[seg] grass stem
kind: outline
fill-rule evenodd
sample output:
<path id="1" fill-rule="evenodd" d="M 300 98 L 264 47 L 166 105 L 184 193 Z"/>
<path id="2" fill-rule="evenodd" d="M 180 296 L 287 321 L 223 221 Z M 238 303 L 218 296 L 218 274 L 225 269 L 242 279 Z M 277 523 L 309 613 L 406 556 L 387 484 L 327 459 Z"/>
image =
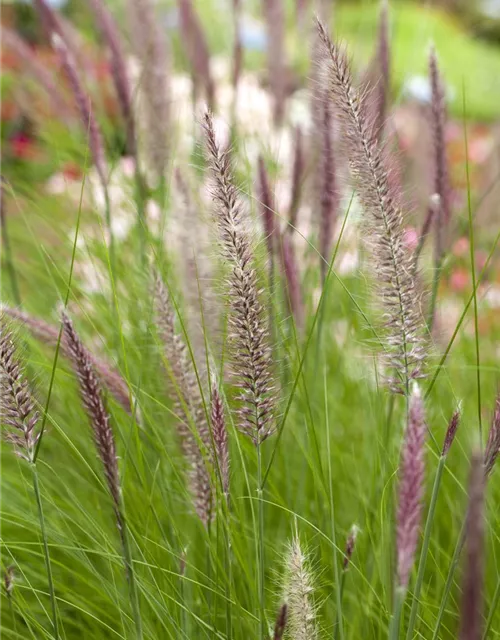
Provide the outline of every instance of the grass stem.
<path id="1" fill-rule="evenodd" d="M 257 445 L 257 487 L 258 511 L 258 581 L 259 601 L 260 635 L 261 640 L 266 640 L 267 634 L 265 616 L 265 600 L 264 569 L 265 565 L 264 558 L 264 505 L 262 497 L 262 471 L 261 448 L 262 444 L 259 442 Z"/>
<path id="2" fill-rule="evenodd" d="M 129 540 L 129 535 L 126 520 L 122 512 L 120 515 L 121 525 L 120 532 L 122 544 L 123 556 L 125 566 L 131 605 L 137 640 L 142 640 L 143 636 L 138 594 L 133 566 Z"/>
<path id="3" fill-rule="evenodd" d="M 33 485 L 37 507 L 40 527 L 42 538 L 45 563 L 46 567 L 48 584 L 52 615 L 53 635 L 55 640 L 59 640 L 59 632 L 56 601 L 50 557 L 45 526 L 45 522 L 40 492 L 37 467 L 35 463 L 30 463 L 33 479 Z"/>
<path id="4" fill-rule="evenodd" d="M 402 610 L 406 594 L 406 589 L 399 586 L 397 586 L 395 591 L 394 598 L 394 606 L 393 615 L 390 623 L 389 632 L 389 640 L 399 640 L 400 635 L 401 619 Z"/>

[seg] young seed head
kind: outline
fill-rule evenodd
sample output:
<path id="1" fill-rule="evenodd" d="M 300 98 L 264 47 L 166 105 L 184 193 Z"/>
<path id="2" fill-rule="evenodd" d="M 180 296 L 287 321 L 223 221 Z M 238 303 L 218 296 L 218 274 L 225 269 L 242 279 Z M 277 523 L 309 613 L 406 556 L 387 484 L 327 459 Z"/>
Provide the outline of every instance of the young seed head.
<path id="1" fill-rule="evenodd" d="M 485 473 L 488 477 L 492 472 L 497 458 L 500 452 L 500 393 L 496 399 L 494 415 L 492 421 L 484 454 L 484 463 Z"/>
<path id="2" fill-rule="evenodd" d="M 5 440 L 13 444 L 18 455 L 29 462 L 33 460 L 40 433 L 36 429 L 40 414 L 35 409 L 35 403 L 27 382 L 22 373 L 21 366 L 15 355 L 15 346 L 12 338 L 12 334 L 7 328 L 2 320 L 0 320 L 0 415 L 1 421 L 6 428 L 3 434 Z"/>
<path id="3" fill-rule="evenodd" d="M 445 436 L 442 452 L 441 456 L 446 456 L 448 453 L 455 438 L 456 433 L 460 424 L 461 412 L 460 405 L 453 414 L 448 426 Z"/>
<path id="4" fill-rule="evenodd" d="M 88 417 L 93 433 L 97 451 L 102 463 L 109 491 L 112 498 L 118 527 L 121 535 L 123 534 L 123 519 L 121 511 L 121 492 L 114 436 L 110 423 L 110 419 L 103 400 L 100 385 L 91 360 L 76 331 L 70 318 L 63 312 L 62 319 L 63 329 L 69 355 L 78 381 L 82 403 Z"/>
<path id="5" fill-rule="evenodd" d="M 228 497 L 229 491 L 229 457 L 228 436 L 225 422 L 223 402 L 215 382 L 212 387 L 212 400 L 211 423 L 212 433 L 215 449 L 217 464 L 219 470 L 223 493 Z"/>
<path id="6" fill-rule="evenodd" d="M 351 529 L 346 542 L 346 546 L 344 556 L 343 567 L 343 571 L 347 571 L 350 562 L 354 551 L 358 534 L 360 530 L 358 526 L 355 523 L 351 528 Z"/>
<path id="7" fill-rule="evenodd" d="M 313 599 L 313 579 L 309 569 L 307 556 L 302 551 L 299 539 L 295 537 L 290 544 L 287 555 L 284 596 L 284 600 L 287 606 L 287 633 L 295 640 L 317 640 L 316 610 Z"/>
<path id="8" fill-rule="evenodd" d="M 282 640 L 284 636 L 285 631 L 287 622 L 287 610 L 288 608 L 285 602 L 280 608 L 276 621 L 274 631 L 273 640 Z"/>
<path id="9" fill-rule="evenodd" d="M 410 574 L 414 561 L 418 540 L 421 518 L 425 470 L 425 444 L 427 428 L 425 421 L 423 401 L 418 387 L 415 383 L 411 396 L 406 431 L 401 454 L 398 510 L 397 515 L 397 566 L 398 586 L 407 589 Z"/>

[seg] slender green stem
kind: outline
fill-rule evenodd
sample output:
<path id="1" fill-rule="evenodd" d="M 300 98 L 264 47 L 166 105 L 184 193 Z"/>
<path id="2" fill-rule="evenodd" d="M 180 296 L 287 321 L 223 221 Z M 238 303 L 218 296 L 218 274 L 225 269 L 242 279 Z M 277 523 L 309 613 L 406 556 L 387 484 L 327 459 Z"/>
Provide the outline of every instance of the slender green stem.
<path id="1" fill-rule="evenodd" d="M 232 611 L 231 598 L 232 576 L 231 545 L 230 522 L 230 502 L 229 491 L 224 497 L 225 526 L 226 546 L 225 568 L 226 582 L 225 597 L 226 595 L 226 636 L 227 640 L 231 640 L 232 636 Z"/>
<path id="2" fill-rule="evenodd" d="M 50 600 L 52 613 L 53 635 L 55 640 L 59 640 L 59 632 L 58 623 L 56 602 L 52 571 L 46 532 L 45 523 L 42 505 L 36 464 L 30 463 L 33 479 L 33 485 L 38 512 L 41 533 L 42 537 L 45 563 L 46 567 Z"/>
<path id="3" fill-rule="evenodd" d="M 461 552 L 465 542 L 465 526 L 463 526 L 461 530 L 450 566 L 444 590 L 443 596 L 441 600 L 440 606 L 433 635 L 431 640 L 438 640 L 443 617 L 453 582 L 454 575 L 458 565 Z"/>
<path id="4" fill-rule="evenodd" d="M 344 590 L 347 571 L 344 568 L 341 575 L 339 592 L 340 596 L 340 604 L 342 609 L 343 596 Z M 339 636 L 339 626 L 338 621 L 339 615 L 337 610 L 336 617 L 334 628 L 335 629 L 334 636 L 334 640 L 338 640 Z"/>
<path id="5" fill-rule="evenodd" d="M 333 485 L 330 444 L 330 427 L 328 413 L 328 393 L 326 379 L 326 367 L 325 365 L 324 378 L 324 395 L 326 422 L 327 442 L 327 457 L 328 459 L 330 510 L 333 560 L 335 581 L 336 602 L 337 610 L 336 616 L 337 618 L 337 623 L 335 626 L 335 638 L 339 633 L 340 640 L 344 639 L 342 607 L 341 581 L 339 572 L 338 555 L 336 540 L 335 519 L 335 512 L 333 494 Z"/>
<path id="6" fill-rule="evenodd" d="M 469 240 L 470 252 L 471 272 L 473 293 L 475 338 L 476 360 L 477 401 L 477 405 L 479 432 L 480 443 L 482 440 L 482 423 L 481 400 L 481 382 L 480 359 L 477 297 L 476 292 L 477 288 L 476 283 L 475 254 L 474 229 L 472 211 L 471 198 L 470 177 L 468 155 L 468 148 L 467 129 L 465 120 L 466 114 L 465 91 L 463 91 L 464 140 L 465 148 L 465 161 L 467 185 L 468 216 L 469 228 Z"/>
<path id="7" fill-rule="evenodd" d="M 143 636 L 142 627 L 142 622 L 140 612 L 139 600 L 132 561 L 132 557 L 130 547 L 128 530 L 126 520 L 122 512 L 119 516 L 120 522 L 121 520 L 120 532 L 122 544 L 123 556 L 128 584 L 133 618 L 135 627 L 137 640 L 142 640 Z"/>
<path id="8" fill-rule="evenodd" d="M 495 590 L 491 604 L 490 609 L 483 636 L 483 640 L 486 640 L 489 633 L 490 627 L 491 629 L 493 619 L 495 615 L 498 604 L 500 600 L 500 577 L 499 575 L 497 582 Z"/>
<path id="9" fill-rule="evenodd" d="M 425 566 L 429 548 L 430 538 L 434 517 L 442 476 L 446 462 L 446 456 L 440 456 L 438 465 L 435 477 L 431 499 L 424 532 L 423 544 L 420 556 L 416 582 L 412 598 L 412 604 L 406 638 L 406 640 L 411 640 L 412 638 L 419 605 L 419 599 L 425 571 Z"/>
<path id="10" fill-rule="evenodd" d="M 402 587 L 398 586 L 395 591 L 394 598 L 394 609 L 392 618 L 390 623 L 389 632 L 389 640 L 399 640 L 400 629 L 401 625 L 401 618 L 402 610 L 406 594 L 406 589 Z"/>
<path id="11" fill-rule="evenodd" d="M 258 510 L 258 586 L 259 594 L 260 626 L 260 636 L 261 640 L 266 640 L 267 636 L 265 617 L 265 600 L 264 569 L 265 565 L 264 558 L 264 505 L 262 497 L 262 471 L 261 448 L 262 444 L 259 442 L 257 445 L 257 488 Z"/>
<path id="12" fill-rule="evenodd" d="M 14 264 L 7 225 L 7 217 L 5 212 L 3 183 L 0 186 L 0 215 L 1 233 L 6 265 L 10 280 L 13 298 L 16 305 L 21 305 L 21 299 L 17 276 L 16 270 Z"/>

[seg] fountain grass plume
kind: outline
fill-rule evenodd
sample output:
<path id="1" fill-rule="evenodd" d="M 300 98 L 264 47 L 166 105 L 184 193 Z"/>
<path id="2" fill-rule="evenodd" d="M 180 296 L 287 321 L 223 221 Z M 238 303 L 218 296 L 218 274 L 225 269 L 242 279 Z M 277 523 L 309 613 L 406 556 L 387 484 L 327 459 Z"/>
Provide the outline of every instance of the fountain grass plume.
<path id="1" fill-rule="evenodd" d="M 398 508 L 397 517 L 397 565 L 398 587 L 406 590 L 414 561 L 417 545 L 421 520 L 425 473 L 425 444 L 427 428 L 425 421 L 423 401 L 418 387 L 415 383 L 410 399 L 407 425 L 401 455 Z"/>
<path id="2" fill-rule="evenodd" d="M 485 477 L 483 461 L 480 451 L 476 451 L 472 457 L 469 484 L 469 502 L 466 520 L 466 552 L 462 596 L 460 636 L 460 640 L 481 640 L 482 636 L 483 602 L 482 597 L 484 570 L 484 503 Z"/>
<path id="3" fill-rule="evenodd" d="M 490 428 L 484 455 L 484 463 L 485 473 L 488 477 L 492 473 L 494 466 L 500 452 L 500 394 L 496 398 L 494 414 Z"/>
<path id="4" fill-rule="evenodd" d="M 117 402 L 124 408 L 127 413 L 132 414 L 133 410 L 129 389 L 126 382 L 118 371 L 102 358 L 94 354 L 84 347 L 91 362 L 102 383 L 114 397 Z M 59 337 L 59 328 L 40 319 L 18 309 L 4 306 L 2 312 L 14 320 L 21 322 L 30 332 L 32 336 L 44 343 L 52 347 L 56 347 Z M 61 351 L 66 357 L 70 357 L 69 347 L 64 332 L 60 343 Z"/>
<path id="5" fill-rule="evenodd" d="M 128 76 L 125 58 L 118 29 L 114 20 L 110 12 L 105 5 L 103 0 L 89 0 L 90 7 L 93 12 L 105 43 L 108 47 L 111 55 L 111 72 L 121 110 L 125 124 L 126 131 L 127 149 L 128 154 L 136 158 L 136 139 L 134 119 L 132 104 L 132 94 Z"/>
<path id="6" fill-rule="evenodd" d="M 156 317 L 156 323 L 165 353 L 169 376 L 169 385 L 177 417 L 176 423 L 183 453 L 189 468 L 189 484 L 196 512 L 203 524 L 207 527 L 213 516 L 212 501 L 212 492 L 210 476 L 204 454 L 210 454 L 213 450 L 212 440 L 206 412 L 194 365 L 182 337 L 177 331 L 175 325 L 175 312 L 164 284 L 158 275 L 156 279 L 154 296 Z"/>
<path id="7" fill-rule="evenodd" d="M 50 555 L 36 461 L 37 447 L 42 432 L 38 430 L 39 413 L 35 408 L 36 404 L 28 383 L 22 372 L 21 364 L 16 357 L 16 348 L 9 330 L 2 315 L 0 317 L 0 421 L 6 429 L 2 434 L 5 440 L 13 444 L 16 454 L 28 462 L 32 473 L 33 487 L 37 508 L 48 585 L 48 589 L 51 605 L 51 616 L 53 639 L 59 640 L 59 629 L 57 605 L 52 570 L 52 564 Z M 6 593 L 10 596 L 8 578 L 8 571 L 5 578 Z M 10 585 L 12 589 L 12 580 Z"/>
<path id="8" fill-rule="evenodd" d="M 210 68 L 210 57 L 208 45 L 202 25 L 191 0 L 178 0 L 178 5 L 180 24 L 182 39 L 189 61 L 193 75 L 195 96 L 200 94 L 200 87 L 204 88 L 206 101 L 211 110 L 215 110 L 215 87 Z"/>
<path id="9" fill-rule="evenodd" d="M 216 140 L 211 113 L 206 112 L 204 123 L 208 160 L 214 184 L 212 190 L 215 207 L 215 218 L 223 254 L 230 268 L 228 295 L 231 307 L 229 318 L 229 351 L 236 380 L 239 387 L 239 428 L 250 437 L 257 446 L 275 431 L 275 415 L 276 395 L 271 352 L 264 309 L 259 300 L 259 292 L 249 231 L 245 225 L 242 208 L 238 200 L 237 190 L 233 182 L 229 154 L 221 150 Z"/>
<path id="10" fill-rule="evenodd" d="M 285 50 L 285 9 L 283 0 L 263 0 L 262 5 L 267 31 L 267 59 L 270 91 L 273 97 L 273 115 L 275 126 L 282 126 L 285 114 L 286 93 L 287 89 Z"/>
<path id="11" fill-rule="evenodd" d="M 283 640 L 286 628 L 287 622 L 288 607 L 285 602 L 280 608 L 277 616 L 274 629 L 273 640 Z"/>
<path id="12" fill-rule="evenodd" d="M 431 121 L 432 139 L 434 159 L 434 177 L 433 192 L 438 194 L 440 198 L 441 204 L 440 212 L 443 218 L 442 223 L 444 227 L 450 222 L 451 214 L 449 172 L 448 165 L 445 134 L 447 116 L 446 111 L 446 102 L 443 82 L 441 76 L 438 65 L 437 56 L 434 48 L 431 48 L 429 56 L 429 73 L 431 88 Z"/>
<path id="13" fill-rule="evenodd" d="M 316 609 L 313 598 L 314 588 L 314 583 L 307 556 L 302 549 L 298 538 L 294 537 L 289 546 L 286 557 L 286 563 L 284 581 L 284 600 L 287 606 L 287 634 L 295 640 L 316 640 L 318 633 L 316 618 Z"/>
<path id="14" fill-rule="evenodd" d="M 294 155 L 292 175 L 292 181 L 291 198 L 288 218 L 289 224 L 286 229 L 292 233 L 297 226 L 297 219 L 303 187 L 305 169 L 303 139 L 303 135 L 301 127 L 297 125 L 294 136 Z"/>
<path id="15" fill-rule="evenodd" d="M 323 95 L 322 106 L 321 130 L 319 135 L 321 142 L 320 171 L 321 175 L 320 204 L 320 232 L 319 236 L 321 260 L 320 265 L 322 284 L 325 280 L 331 255 L 333 235 L 337 215 L 338 203 L 338 194 L 336 182 L 336 173 L 333 140 L 333 111 L 330 93 L 326 90 Z"/>
<path id="16" fill-rule="evenodd" d="M 76 105 L 78 109 L 84 131 L 88 132 L 88 138 L 91 155 L 100 180 L 103 187 L 106 191 L 107 185 L 105 155 L 103 142 L 101 132 L 93 113 L 90 98 L 85 91 L 82 83 L 79 77 L 73 57 L 65 42 L 57 32 L 52 32 L 52 44 L 58 55 L 60 61 L 70 85 Z"/>
<path id="17" fill-rule="evenodd" d="M 419 296 L 412 266 L 412 257 L 404 241 L 404 222 L 398 196 L 389 182 L 384 154 L 371 133 L 359 93 L 353 87 L 350 70 L 345 53 L 341 47 L 332 43 L 323 25 L 318 23 L 319 36 L 323 46 L 323 56 L 327 69 L 326 77 L 330 94 L 336 105 L 336 113 L 342 125 L 344 142 L 346 146 L 352 174 L 356 182 L 361 203 L 365 211 L 365 222 L 374 263 L 379 300 L 383 301 L 382 312 L 388 347 L 386 360 L 388 368 L 396 373 L 388 379 L 392 391 L 409 395 L 411 380 L 421 377 L 425 353 L 424 326 L 419 303 Z"/>
<path id="18" fill-rule="evenodd" d="M 386 121 L 388 107 L 390 94 L 390 48 L 389 25 L 389 15 L 388 0 L 382 0 L 380 10 L 377 50 L 377 61 L 380 71 L 380 75 L 376 87 L 376 104 L 375 127 L 374 132 L 376 137 L 380 139 L 382 138 Z"/>
<path id="19" fill-rule="evenodd" d="M 424 412 L 424 405 L 418 385 L 414 383 L 409 401 L 407 422 L 400 462 L 396 536 L 396 545 L 397 565 L 393 616 L 391 620 L 389 636 L 390 640 L 395 640 L 400 637 L 401 614 L 407 591 L 410 575 L 415 559 L 421 523 L 424 490 L 425 472 L 425 445 L 427 429 Z"/>
<path id="20" fill-rule="evenodd" d="M 68 352 L 72 360 L 74 370 L 77 377 L 83 406 L 88 416 L 93 433 L 97 451 L 102 463 L 109 492 L 112 498 L 118 529 L 123 536 L 123 517 L 121 509 L 121 492 L 114 436 L 110 423 L 110 418 L 105 406 L 99 381 L 94 369 L 93 364 L 69 317 L 64 312 L 62 318 L 64 336 Z"/>
<path id="21" fill-rule="evenodd" d="M 139 602 L 134 573 L 122 498 L 114 435 L 110 422 L 110 418 L 103 400 L 102 393 L 98 378 L 95 373 L 92 362 L 71 321 L 64 311 L 62 317 L 63 330 L 68 350 L 78 382 L 83 406 L 88 416 L 93 433 L 97 452 L 101 460 L 109 492 L 112 499 L 116 522 L 122 545 L 124 562 L 130 593 L 132 612 L 137 640 L 142 640 L 142 625 Z"/>
<path id="22" fill-rule="evenodd" d="M 35 408 L 36 404 L 26 379 L 23 374 L 20 363 L 16 357 L 16 350 L 12 333 L 8 329 L 2 317 L 0 323 L 0 420 L 7 429 L 3 432 L 3 436 L 6 441 L 14 445 L 16 454 L 29 462 L 33 462 L 37 443 L 40 435 L 37 429 L 40 414 Z"/>
<path id="23" fill-rule="evenodd" d="M 156 15 L 156 6 L 152 0 L 127 0 L 129 27 L 134 51 L 141 64 L 140 86 L 144 100 L 145 139 L 149 164 L 155 176 L 161 183 L 164 179 L 169 156 L 171 131 L 170 126 L 170 59 L 168 43 L 165 34 Z"/>
<path id="24" fill-rule="evenodd" d="M 216 383 L 212 384 L 211 422 L 212 435 L 217 465 L 219 471 L 222 490 L 227 499 L 229 495 L 229 478 L 230 466 L 229 455 L 228 436 L 224 414 L 224 405 Z"/>

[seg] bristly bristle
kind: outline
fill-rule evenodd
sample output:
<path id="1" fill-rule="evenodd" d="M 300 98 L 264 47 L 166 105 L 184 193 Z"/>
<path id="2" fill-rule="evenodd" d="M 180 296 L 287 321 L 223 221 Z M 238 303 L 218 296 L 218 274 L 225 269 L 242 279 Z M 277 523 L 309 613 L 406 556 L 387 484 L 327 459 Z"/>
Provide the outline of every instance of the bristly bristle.
<path id="1" fill-rule="evenodd" d="M 449 223 L 451 216 L 449 175 L 446 147 L 446 103 L 443 84 L 439 70 L 436 53 L 432 47 L 429 58 L 429 72 L 431 88 L 431 116 L 432 138 L 434 157 L 434 178 L 433 191 L 439 195 L 441 204 L 440 213 L 442 214 L 444 226 Z"/>
<path id="2" fill-rule="evenodd" d="M 366 214 L 369 241 L 375 264 L 376 283 L 378 284 L 384 322 L 387 332 L 387 366 L 396 373 L 388 380 L 393 391 L 408 394 L 411 380 L 421 377 L 425 353 L 424 326 L 412 265 L 412 257 L 404 241 L 403 215 L 398 203 L 399 197 L 391 191 L 383 154 L 376 141 L 370 133 L 371 128 L 367 123 L 359 94 L 353 88 L 350 71 L 344 51 L 332 43 L 324 27 L 319 23 L 318 28 L 328 75 L 328 86 L 337 108 L 336 113 L 341 122 L 352 174 L 356 181 L 360 199 Z"/>
<path id="3" fill-rule="evenodd" d="M 135 53 L 139 60 L 142 67 L 140 75 L 140 86 L 141 94 L 144 98 L 144 112 L 146 146 L 150 167 L 159 181 L 164 177 L 169 157 L 171 131 L 170 124 L 170 56 L 166 33 L 156 15 L 156 6 L 152 0 L 127 0 L 127 7 L 130 32 Z"/>
<path id="4" fill-rule="evenodd" d="M 301 287 L 300 272 L 292 239 L 289 234 L 283 233 L 281 237 L 281 247 L 282 265 L 287 287 L 286 296 L 290 310 L 293 315 L 297 327 L 301 332 L 304 327 L 305 317 L 305 310 Z"/>
<path id="5" fill-rule="evenodd" d="M 290 544 L 286 559 L 286 571 L 285 578 L 284 599 L 287 606 L 287 634 L 295 640 L 316 640 L 318 632 L 316 621 L 316 610 L 313 598 L 314 588 L 312 575 L 310 571 L 307 557 L 302 551 L 299 539 L 295 537 Z"/>
<path id="6" fill-rule="evenodd" d="M 272 261 L 277 250 L 277 243 L 279 239 L 279 231 L 274 208 L 273 196 L 272 196 L 268 173 L 262 155 L 258 156 L 258 198 L 266 241 L 268 250 L 269 258 Z"/>
<path id="7" fill-rule="evenodd" d="M 338 197 L 336 181 L 336 172 L 333 142 L 333 112 L 330 91 L 324 91 L 322 106 L 322 118 L 320 135 L 321 147 L 320 169 L 322 178 L 320 197 L 321 212 L 320 217 L 320 253 L 322 257 L 321 264 L 321 278 L 323 283 L 328 271 L 328 266 L 331 256 L 332 238 L 337 215 L 338 203 Z"/>
<path id="8" fill-rule="evenodd" d="M 229 349 L 236 381 L 240 389 L 239 428 L 253 439 L 256 445 L 262 443 L 275 429 L 276 394 L 271 353 L 265 312 L 260 302 L 256 271 L 253 265 L 253 253 L 249 235 L 244 222 L 236 188 L 232 180 L 230 161 L 228 153 L 221 150 L 216 140 L 211 113 L 206 113 L 204 120 L 204 126 L 208 159 L 214 183 L 213 194 L 215 205 L 215 216 L 221 248 L 230 269 L 228 294 L 231 306 L 229 317 Z"/>
<path id="9" fill-rule="evenodd" d="M 120 373 L 103 359 L 91 353 L 88 349 L 84 347 L 91 362 L 102 383 L 109 391 L 114 396 L 116 401 L 130 414 L 133 412 L 128 385 L 123 378 Z M 27 313 L 11 307 L 3 307 L 2 312 L 11 318 L 20 321 L 31 333 L 35 338 L 52 347 L 56 347 L 59 336 L 59 330 L 56 326 L 52 325 L 37 317 L 32 316 Z M 70 357 L 68 346 L 64 332 L 61 336 L 60 348 L 62 352 L 66 357 Z"/>
<path id="10" fill-rule="evenodd" d="M 500 395 L 498 395 L 495 404 L 495 409 L 489 433 L 484 455 L 484 460 L 485 474 L 490 475 L 493 470 L 497 458 L 500 452 Z"/>
<path id="11" fill-rule="evenodd" d="M 215 110 L 215 87 L 211 73 L 210 66 L 210 56 L 207 42 L 203 28 L 196 11 L 191 0 L 178 0 L 180 26 L 182 37 L 182 41 L 186 51 L 193 74 L 195 95 L 199 96 L 200 88 L 204 88 L 206 101 L 211 110 Z"/>
<path id="12" fill-rule="evenodd" d="M 442 451 L 442 456 L 446 456 L 448 453 L 452 445 L 456 435 L 460 423 L 461 413 L 459 407 L 453 414 L 448 426 L 445 436 Z"/>
<path id="13" fill-rule="evenodd" d="M 58 33 L 54 32 L 52 35 L 52 44 L 59 57 L 61 63 L 70 85 L 76 105 L 79 111 L 83 129 L 88 135 L 89 146 L 93 161 L 99 176 L 100 181 L 105 189 L 107 183 L 106 172 L 105 153 L 100 129 L 94 116 L 90 98 L 84 89 L 79 77 L 73 57 L 66 44 Z"/>
<path id="14" fill-rule="evenodd" d="M 216 384 L 212 385 L 212 399 L 211 422 L 212 433 L 215 450 L 222 488 L 223 493 L 227 496 L 229 495 L 229 456 L 228 435 L 225 422 L 223 402 Z"/>
<path id="15" fill-rule="evenodd" d="M 131 89 L 128 77 L 125 59 L 121 43 L 120 35 L 114 20 L 111 14 L 105 5 L 103 0 L 89 0 L 90 7 L 94 13 L 97 24 L 108 47 L 111 55 L 111 72 L 119 103 L 125 123 L 127 144 L 127 151 L 130 156 L 136 157 L 136 139 Z"/>
<path id="16" fill-rule="evenodd" d="M 304 160 L 303 138 L 302 129 L 298 125 L 295 130 L 294 159 L 293 163 L 291 201 L 290 206 L 288 219 L 289 219 L 288 231 L 293 232 L 297 226 L 297 220 L 303 186 L 305 165 Z"/>
<path id="17" fill-rule="evenodd" d="M 194 367 L 183 339 L 177 332 L 175 326 L 175 314 L 166 289 L 161 279 L 157 276 L 154 297 L 157 327 L 164 349 L 170 376 L 169 385 L 177 416 L 177 427 L 184 456 L 189 466 L 190 488 L 198 517 L 206 526 L 213 516 L 212 503 L 212 492 L 209 474 L 203 452 L 212 453 L 212 446 L 209 426 L 201 392 Z"/>
<path id="18" fill-rule="evenodd" d="M 483 462 L 480 452 L 476 451 L 472 456 L 469 486 L 469 502 L 466 523 L 466 553 L 462 600 L 460 640 L 482 640 L 482 617 L 483 601 L 482 597 L 484 570 L 484 560 L 483 556 L 484 546 L 484 500 L 485 478 Z"/>
<path id="19" fill-rule="evenodd" d="M 416 382 L 409 400 L 409 407 L 407 427 L 401 453 L 401 460 L 399 472 L 399 489 L 397 519 L 397 566 L 398 586 L 407 589 L 410 573 L 413 565 L 418 542 L 421 519 L 425 472 L 425 444 L 427 429 L 425 418 L 423 401 L 418 387 Z"/>
<path id="20" fill-rule="evenodd" d="M 288 608 L 285 602 L 280 608 L 276 620 L 274 629 L 273 640 L 283 640 L 287 622 L 287 612 Z"/>
<path id="21" fill-rule="evenodd" d="M 28 461 L 33 461 L 38 440 L 40 435 L 36 428 L 39 420 L 39 412 L 35 410 L 35 401 L 31 393 L 28 383 L 23 375 L 20 364 L 16 358 L 15 347 L 12 334 L 7 328 L 2 318 L 0 318 L 0 420 L 7 428 L 3 435 L 4 439 L 13 444 L 18 455 Z"/>
<path id="22" fill-rule="evenodd" d="M 285 112 L 286 94 L 287 86 L 285 60 L 285 10 L 283 0 L 266 0 L 262 3 L 267 30 L 267 56 L 269 79 L 269 88 L 274 100 L 273 114 L 274 118 L 274 123 L 279 127 L 283 122 Z"/>
<path id="23" fill-rule="evenodd" d="M 110 423 L 110 418 L 103 401 L 101 389 L 90 358 L 74 328 L 73 323 L 67 315 L 63 313 L 62 320 L 64 333 L 68 349 L 78 381 L 82 403 L 87 414 L 93 431 L 96 447 L 103 466 L 108 488 L 112 498 L 118 527 L 121 535 L 123 535 L 123 518 L 121 512 L 121 493 L 114 436 Z"/>

